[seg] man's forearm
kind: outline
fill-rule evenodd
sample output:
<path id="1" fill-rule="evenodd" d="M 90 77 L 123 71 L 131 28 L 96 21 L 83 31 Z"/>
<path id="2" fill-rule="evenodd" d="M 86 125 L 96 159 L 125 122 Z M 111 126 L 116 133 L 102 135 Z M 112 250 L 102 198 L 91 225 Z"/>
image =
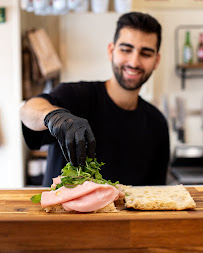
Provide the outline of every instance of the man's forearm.
<path id="1" fill-rule="evenodd" d="M 44 119 L 45 117 L 49 112 L 57 109 L 61 107 L 54 106 L 47 101 L 46 99 L 40 98 L 33 98 L 29 100 L 21 107 L 20 113 L 21 119 L 24 124 L 24 125 L 33 130 L 38 131 L 46 130 L 47 129 L 44 124 Z"/>

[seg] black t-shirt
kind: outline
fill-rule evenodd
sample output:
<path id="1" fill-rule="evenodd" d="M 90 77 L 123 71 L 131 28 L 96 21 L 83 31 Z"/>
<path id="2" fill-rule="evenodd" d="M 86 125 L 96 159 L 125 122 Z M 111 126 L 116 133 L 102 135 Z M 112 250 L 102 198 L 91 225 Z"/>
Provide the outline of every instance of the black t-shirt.
<path id="1" fill-rule="evenodd" d="M 67 109 L 73 114 L 88 120 L 96 140 L 96 157 L 99 162 L 104 162 L 101 173 L 106 180 L 119 181 L 123 184 L 134 185 L 160 185 L 165 184 L 166 174 L 169 158 L 169 139 L 167 122 L 159 110 L 139 97 L 138 105 L 137 109 L 130 111 L 125 110 L 117 106 L 108 95 L 105 86 L 105 82 L 96 82 L 63 83 L 59 85 L 49 94 L 38 95 L 48 100 L 53 104 Z M 61 173 L 61 169 L 65 166 L 66 162 L 55 138 L 51 136 L 48 130 L 36 132 L 29 129 L 23 125 L 23 131 L 26 143 L 30 149 L 39 149 L 42 145 L 49 144 L 49 149 L 47 161 L 47 167 L 43 184 L 45 186 L 50 186 L 52 182 L 52 178 L 57 176 Z"/>

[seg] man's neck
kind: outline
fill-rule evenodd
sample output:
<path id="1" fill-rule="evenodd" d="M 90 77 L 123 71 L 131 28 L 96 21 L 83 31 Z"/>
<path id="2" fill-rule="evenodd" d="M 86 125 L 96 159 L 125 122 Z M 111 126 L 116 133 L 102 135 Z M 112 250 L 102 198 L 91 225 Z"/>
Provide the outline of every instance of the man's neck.
<path id="1" fill-rule="evenodd" d="M 116 80 L 112 78 L 108 81 L 105 84 L 106 89 L 109 96 L 116 105 L 125 110 L 134 110 L 137 108 L 138 102 L 139 89 L 135 90 L 127 90 L 123 88 L 118 84 Z"/>

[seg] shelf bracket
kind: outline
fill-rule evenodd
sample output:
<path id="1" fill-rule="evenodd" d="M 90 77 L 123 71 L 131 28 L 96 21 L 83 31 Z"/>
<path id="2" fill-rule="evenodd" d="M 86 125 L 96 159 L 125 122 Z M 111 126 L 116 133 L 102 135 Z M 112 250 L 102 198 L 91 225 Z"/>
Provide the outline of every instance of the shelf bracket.
<path id="1" fill-rule="evenodd" d="M 181 72 L 181 86 L 183 90 L 185 87 L 185 83 L 186 73 L 186 69 L 182 69 Z"/>

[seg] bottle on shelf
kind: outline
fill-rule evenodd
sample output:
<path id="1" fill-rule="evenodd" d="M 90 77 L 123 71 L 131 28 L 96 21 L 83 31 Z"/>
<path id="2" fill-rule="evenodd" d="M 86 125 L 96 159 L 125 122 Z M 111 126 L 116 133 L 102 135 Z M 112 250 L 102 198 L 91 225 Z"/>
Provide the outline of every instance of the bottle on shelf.
<path id="1" fill-rule="evenodd" d="M 185 40 L 183 48 L 183 63 L 189 64 L 193 63 L 193 50 L 190 37 L 190 31 L 186 31 L 185 38 Z"/>
<path id="2" fill-rule="evenodd" d="M 200 33 L 199 36 L 199 42 L 197 50 L 197 62 L 199 63 L 203 63 L 203 33 Z"/>

